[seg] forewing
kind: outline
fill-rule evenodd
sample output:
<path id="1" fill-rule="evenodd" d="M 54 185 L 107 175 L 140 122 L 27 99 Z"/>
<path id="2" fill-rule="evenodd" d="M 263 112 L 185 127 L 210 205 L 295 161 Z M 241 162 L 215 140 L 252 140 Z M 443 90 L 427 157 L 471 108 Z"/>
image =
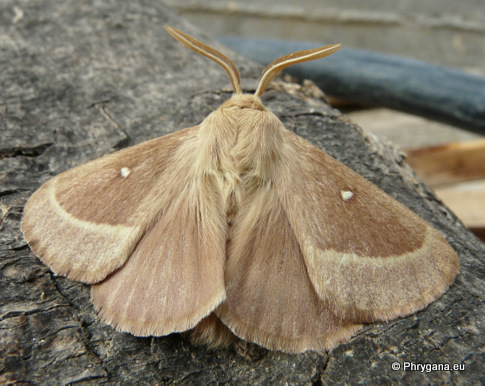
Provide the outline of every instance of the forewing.
<path id="1" fill-rule="evenodd" d="M 335 313 L 345 319 L 352 318 L 356 321 L 386 320 L 421 309 L 442 294 L 452 282 L 458 270 L 458 257 L 441 234 L 418 216 L 365 179 L 298 136 L 287 131 L 280 171 L 274 181 L 277 193 L 301 249 L 310 279 L 319 297 L 333 305 Z"/>
<path id="2" fill-rule="evenodd" d="M 140 336 L 161 335 L 183 331 L 194 327 L 203 318 L 208 315 L 225 298 L 224 275 L 226 225 L 221 198 L 214 179 L 207 175 L 200 178 L 195 178 L 185 185 L 180 194 L 160 216 L 138 244 L 126 264 L 112 274 L 105 280 L 92 286 L 92 300 L 99 312 L 101 319 L 121 330 Z"/>
<path id="3" fill-rule="evenodd" d="M 216 311 L 222 322 L 241 338 L 254 342 L 270 349 L 276 349 L 288 352 L 301 352 L 307 350 L 321 350 L 332 347 L 341 341 L 349 338 L 360 326 L 334 315 L 327 301 L 318 298 L 308 275 L 304 259 L 290 223 L 273 187 L 271 181 L 249 184 L 243 203 L 234 220 L 227 256 L 226 275 L 226 300 Z"/>
<path id="4" fill-rule="evenodd" d="M 50 180 L 39 188 L 26 204 L 21 225 L 24 236 L 34 253 L 56 273 L 81 281 L 91 283 L 100 281 L 124 263 L 146 230 L 152 225 L 155 218 L 180 193 L 182 184 L 181 177 L 186 175 L 191 159 L 183 159 L 183 153 L 193 154 L 196 145 L 197 128 L 191 128 L 149 141 L 106 156 L 65 172 Z"/>

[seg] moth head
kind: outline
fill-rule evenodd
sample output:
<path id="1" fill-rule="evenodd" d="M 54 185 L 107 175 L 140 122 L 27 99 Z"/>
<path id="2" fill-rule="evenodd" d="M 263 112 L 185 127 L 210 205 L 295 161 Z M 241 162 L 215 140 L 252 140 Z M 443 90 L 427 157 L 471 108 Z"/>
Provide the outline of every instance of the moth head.
<path id="1" fill-rule="evenodd" d="M 258 97 L 262 95 L 270 83 L 279 72 L 291 65 L 321 58 L 328 56 L 341 48 L 341 44 L 335 44 L 314 49 L 299 51 L 286 55 L 277 59 L 268 65 L 264 70 L 261 76 L 258 86 L 254 95 Z M 240 77 L 237 69 L 233 62 L 225 55 L 177 29 L 166 25 L 165 28 L 174 38 L 187 47 L 204 56 L 214 61 L 222 66 L 228 74 L 236 94 L 243 94 L 240 82 Z"/>

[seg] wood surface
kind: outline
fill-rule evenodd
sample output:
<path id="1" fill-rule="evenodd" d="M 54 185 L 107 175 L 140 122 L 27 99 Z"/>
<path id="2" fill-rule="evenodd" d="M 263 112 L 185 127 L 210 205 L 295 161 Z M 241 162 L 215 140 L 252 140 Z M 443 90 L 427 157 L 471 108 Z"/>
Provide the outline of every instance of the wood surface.
<path id="1" fill-rule="evenodd" d="M 229 78 L 220 67 L 182 47 L 164 31 L 163 24 L 169 24 L 220 48 L 214 41 L 188 24 L 159 1 L 142 0 L 137 2 L 32 0 L 28 2 L 5 0 L 0 5 L 0 324 L 0 382 L 53 384 L 106 382 L 143 383 L 311 383 L 476 383 L 483 382 L 485 319 L 484 247 L 414 174 L 398 151 L 365 134 L 345 117 L 322 101 L 301 93 L 289 94 L 283 88 L 267 90 L 262 102 L 283 120 L 287 128 L 306 138 L 380 187 L 436 227 L 459 254 L 461 267 L 455 282 L 445 295 L 421 312 L 389 322 L 366 325 L 352 340 L 327 353 L 308 352 L 296 356 L 268 350 L 240 341 L 227 349 L 211 350 L 203 346 L 194 346 L 181 334 L 159 337 L 140 338 L 116 331 L 100 321 L 89 299 L 90 287 L 56 276 L 33 255 L 22 236 L 19 225 L 24 204 L 33 191 L 52 176 L 88 160 L 197 123 L 231 95 Z M 244 90 L 252 93 L 262 68 L 231 53 L 241 73 Z M 419 364 L 464 364 L 465 371 L 404 371 L 404 362 Z M 402 364 L 400 371 L 391 369 L 394 362 Z"/>

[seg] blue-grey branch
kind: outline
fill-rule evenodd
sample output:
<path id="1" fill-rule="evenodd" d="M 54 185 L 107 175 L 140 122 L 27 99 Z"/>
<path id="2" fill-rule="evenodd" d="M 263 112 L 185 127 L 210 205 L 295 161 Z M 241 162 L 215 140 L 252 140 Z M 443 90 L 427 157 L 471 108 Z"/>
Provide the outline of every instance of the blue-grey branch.
<path id="1" fill-rule="evenodd" d="M 367 105 L 377 105 L 418 115 L 457 126 L 468 130 L 485 132 L 485 77 L 469 74 L 462 71 L 407 58 L 380 54 L 362 50 L 343 48 L 337 53 L 323 60 L 298 64 L 288 68 L 287 72 L 301 79 L 311 79 L 329 95 L 343 98 Z M 232 37 L 221 37 L 220 41 L 232 49 L 253 60 L 265 65 L 275 58 L 287 53 L 321 46 L 323 42 L 315 43 L 262 39 L 251 39 Z"/>

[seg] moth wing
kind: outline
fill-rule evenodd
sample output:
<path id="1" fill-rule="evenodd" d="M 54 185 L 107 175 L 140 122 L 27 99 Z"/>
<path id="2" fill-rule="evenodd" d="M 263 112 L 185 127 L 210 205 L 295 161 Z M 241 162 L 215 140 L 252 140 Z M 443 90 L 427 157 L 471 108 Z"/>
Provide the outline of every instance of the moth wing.
<path id="1" fill-rule="evenodd" d="M 186 182 L 177 197 L 157 219 L 136 246 L 128 261 L 120 268 L 103 281 L 92 286 L 91 298 L 102 320 L 114 326 L 119 330 L 126 331 L 138 336 L 161 335 L 188 330 L 196 326 L 199 321 L 211 313 L 225 299 L 224 276 L 226 220 L 222 205 L 223 201 L 217 187 L 217 182 L 209 174 Z"/>
<path id="2" fill-rule="evenodd" d="M 334 312 L 345 319 L 351 318 L 358 322 L 390 319 L 411 313 L 423 308 L 446 291 L 454 279 L 459 267 L 457 255 L 441 234 L 413 212 L 386 194 L 373 184 L 295 134 L 286 131 L 285 159 L 281 162 L 281 170 L 274 180 L 275 188 L 302 252 L 310 280 L 320 299 L 333 304 Z"/>
<path id="3" fill-rule="evenodd" d="M 227 326 L 239 337 L 256 343 L 267 348 L 297 353 L 307 350 L 320 350 L 333 347 L 341 341 L 348 339 L 360 328 L 359 324 L 344 320 L 333 313 L 329 304 L 317 296 L 307 272 L 304 259 L 290 223 L 271 182 L 251 185 L 233 222 L 227 255 L 226 272 L 226 300 L 217 308 L 216 313 L 223 323 Z"/>
<path id="4" fill-rule="evenodd" d="M 87 163 L 58 175 L 44 184 L 34 193 L 25 206 L 21 227 L 25 238 L 36 255 L 57 274 L 65 275 L 72 279 L 90 283 L 98 282 L 123 264 L 131 253 L 139 240 L 161 210 L 168 206 L 171 199 L 179 193 L 173 190 L 180 178 L 180 168 L 188 167 L 180 159 L 181 146 L 189 147 L 194 145 L 197 128 L 190 128 L 148 141 Z M 170 185 L 167 181 L 174 181 Z"/>

